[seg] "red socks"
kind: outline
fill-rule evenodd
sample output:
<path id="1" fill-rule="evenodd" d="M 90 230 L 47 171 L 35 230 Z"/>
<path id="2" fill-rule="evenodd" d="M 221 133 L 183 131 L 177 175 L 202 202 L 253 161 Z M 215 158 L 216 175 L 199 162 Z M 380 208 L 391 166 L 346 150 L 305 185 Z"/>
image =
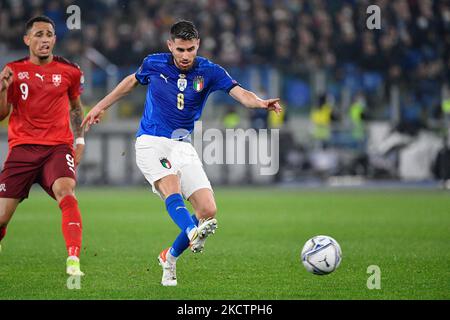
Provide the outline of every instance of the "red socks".
<path id="1" fill-rule="evenodd" d="M 74 196 L 69 195 L 64 197 L 59 204 L 62 212 L 62 229 L 69 257 L 70 256 L 75 256 L 79 257 L 82 239 L 82 226 L 81 215 L 78 207 L 78 203 Z M 0 242 L 6 234 L 6 226 L 2 226 L 0 229 Z"/>
<path id="2" fill-rule="evenodd" d="M 66 245 L 69 256 L 75 256 L 79 257 L 82 239 L 82 226 L 81 215 L 78 207 L 78 203 L 75 197 L 71 195 L 68 195 L 63 198 L 59 204 L 62 212 L 62 230 Z"/>
<path id="3" fill-rule="evenodd" d="M 2 226 L 1 228 L 0 226 L 0 241 L 5 237 L 6 233 L 6 226 Z"/>

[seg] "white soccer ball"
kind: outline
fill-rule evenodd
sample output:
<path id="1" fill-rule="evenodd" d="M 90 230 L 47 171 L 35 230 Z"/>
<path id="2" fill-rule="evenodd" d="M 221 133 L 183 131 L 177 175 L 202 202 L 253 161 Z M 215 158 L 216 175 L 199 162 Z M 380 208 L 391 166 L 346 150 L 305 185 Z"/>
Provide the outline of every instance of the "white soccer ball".
<path id="1" fill-rule="evenodd" d="M 340 264 L 342 257 L 342 252 L 340 246 L 336 240 L 328 236 L 320 235 L 312 238 L 307 241 L 304 246 L 301 253 L 301 259 L 303 264 L 307 271 L 316 275 L 325 275 L 330 273 L 337 269 Z"/>

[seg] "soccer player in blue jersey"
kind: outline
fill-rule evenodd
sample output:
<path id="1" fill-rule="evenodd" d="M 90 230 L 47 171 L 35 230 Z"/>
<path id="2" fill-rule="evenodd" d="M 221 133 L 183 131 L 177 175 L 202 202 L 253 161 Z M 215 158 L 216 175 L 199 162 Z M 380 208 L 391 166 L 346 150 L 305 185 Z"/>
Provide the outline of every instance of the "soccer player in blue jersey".
<path id="1" fill-rule="evenodd" d="M 129 93 L 139 84 L 148 86 L 143 116 L 137 133 L 136 148 L 136 161 L 139 168 L 156 193 L 164 200 L 169 215 L 182 231 L 171 246 L 162 251 L 157 258 L 163 269 L 162 286 L 177 286 L 176 271 L 176 260 L 189 246 L 194 253 L 202 251 L 207 237 L 214 232 L 217 226 L 216 213 L 216 205 L 211 185 L 203 169 L 202 164 L 194 148 L 189 142 L 189 137 L 194 128 L 194 122 L 199 119 L 209 94 L 218 90 L 226 91 L 235 99 L 248 108 L 260 108 L 279 113 L 281 109 L 278 99 L 263 100 L 251 92 L 244 89 L 220 66 L 204 58 L 196 55 L 200 44 L 199 34 L 193 23 L 188 21 L 179 21 L 170 28 L 170 39 L 166 42 L 171 53 L 160 53 L 147 56 L 136 73 L 128 76 L 109 94 L 98 103 L 86 116 L 82 124 L 88 130 L 91 125 L 98 123 L 103 112 L 121 98 Z M 191 216 L 185 205 L 183 197 L 192 204 L 195 214 Z"/>

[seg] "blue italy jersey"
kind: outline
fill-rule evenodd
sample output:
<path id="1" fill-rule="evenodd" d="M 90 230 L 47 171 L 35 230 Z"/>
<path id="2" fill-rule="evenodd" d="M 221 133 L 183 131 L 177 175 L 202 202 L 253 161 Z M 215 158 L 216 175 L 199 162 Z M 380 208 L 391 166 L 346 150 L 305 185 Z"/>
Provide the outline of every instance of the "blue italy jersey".
<path id="1" fill-rule="evenodd" d="M 137 136 L 146 135 L 160 136 L 177 139 L 188 135 L 194 128 L 194 122 L 200 118 L 208 96 L 214 91 L 221 90 L 228 92 L 238 84 L 222 67 L 202 57 L 197 57 L 192 68 L 185 72 L 177 68 L 170 53 L 162 53 L 147 56 L 135 75 L 139 83 L 148 86 L 144 110 Z"/>

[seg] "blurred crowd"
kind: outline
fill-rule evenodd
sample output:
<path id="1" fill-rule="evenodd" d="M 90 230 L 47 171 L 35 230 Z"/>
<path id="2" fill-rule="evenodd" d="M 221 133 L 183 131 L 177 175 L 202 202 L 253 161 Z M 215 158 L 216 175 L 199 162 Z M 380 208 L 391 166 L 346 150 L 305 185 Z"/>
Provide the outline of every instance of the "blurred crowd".
<path id="1" fill-rule="evenodd" d="M 58 1 L 30 0 L 0 0 L 0 50 L 23 49 L 22 36 L 25 21 L 32 16 L 44 13 L 56 21 L 60 49 L 68 57 L 80 56 L 87 47 L 94 47 L 116 65 L 135 67 L 149 53 L 166 50 L 169 26 L 179 18 L 194 20 L 201 34 L 201 54 L 227 67 L 270 64 L 289 74 L 304 74 L 319 69 L 326 70 L 334 79 L 354 86 L 353 93 L 377 87 L 381 83 L 407 85 L 415 89 L 413 100 L 429 104 L 436 103 L 440 83 L 450 80 L 450 1 L 440 0 L 276 0 L 185 0 L 181 1 L 135 0 Z M 81 30 L 75 31 L 66 29 L 66 7 L 76 3 L 81 9 Z M 381 8 L 381 30 L 369 30 L 366 25 L 368 6 L 375 4 Z"/>
<path id="2" fill-rule="evenodd" d="M 201 39 L 200 54 L 226 67 L 238 81 L 248 88 L 253 82 L 248 80 L 249 68 L 257 69 L 262 74 L 274 69 L 281 72 L 279 87 L 287 113 L 276 119 L 268 119 L 266 113 L 250 113 L 251 127 L 281 127 L 290 112 L 296 109 L 310 111 L 310 119 L 314 127 L 311 137 L 324 148 L 331 143 L 358 147 L 365 142 L 365 121 L 372 118 L 374 109 L 380 109 L 385 113 L 383 119 L 392 121 L 392 105 L 396 104 L 399 113 L 395 129 L 400 133 L 415 134 L 429 118 L 439 119 L 444 111 L 450 116 L 450 96 L 443 97 L 443 84 L 450 84 L 450 1 L 446 0 L 166 0 L 77 0 L 0 0 L 0 57 L 17 50 L 25 50 L 22 38 L 25 22 L 31 17 L 44 13 L 55 21 L 58 40 L 57 53 L 77 62 L 88 48 L 94 48 L 119 68 L 124 76 L 136 68 L 149 53 L 167 51 L 166 43 L 171 25 L 179 19 L 192 20 L 197 25 Z M 81 8 L 81 30 L 68 30 L 65 22 L 70 15 L 65 9 L 74 4 Z M 281 140 L 287 145 L 280 148 L 290 154 L 281 155 L 281 166 L 286 168 L 291 158 L 297 158 L 292 137 L 288 135 Z M 366 11 L 371 4 L 380 7 L 381 29 L 370 30 L 366 23 L 371 14 Z M 367 173 L 368 157 L 363 153 L 347 166 L 351 174 Z M 224 118 L 224 128 L 239 126 L 240 116 L 231 104 Z M 350 138 L 343 132 L 333 132 L 331 125 L 335 121 L 351 124 Z M 93 70 L 93 86 L 105 87 L 104 69 Z M 252 89 L 258 92 L 268 92 L 273 83 L 267 80 L 267 85 Z M 392 88 L 399 88 L 396 103 L 392 103 Z M 292 168 L 305 168 L 297 162 L 292 161 Z M 317 78 L 322 78 L 322 85 L 317 85 Z M 311 163 L 322 163 L 315 158 Z M 352 172 L 359 167 L 364 168 L 356 172 Z M 341 110 L 335 110 L 339 103 Z"/>

